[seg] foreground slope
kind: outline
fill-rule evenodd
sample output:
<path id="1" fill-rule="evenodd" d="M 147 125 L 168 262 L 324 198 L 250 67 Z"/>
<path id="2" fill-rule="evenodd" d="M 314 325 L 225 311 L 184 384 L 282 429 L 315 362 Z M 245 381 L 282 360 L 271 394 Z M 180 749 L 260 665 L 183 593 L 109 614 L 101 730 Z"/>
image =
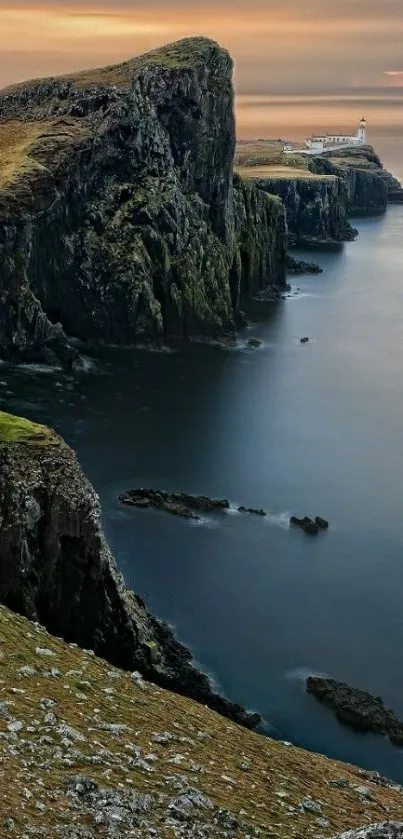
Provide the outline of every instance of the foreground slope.
<path id="1" fill-rule="evenodd" d="M 87 341 L 121 344 L 160 344 L 164 339 L 199 335 L 218 337 L 233 332 L 242 299 L 268 285 L 284 284 L 285 221 L 282 204 L 260 197 L 257 217 L 249 218 L 244 187 L 239 181 L 234 191 L 232 173 L 235 139 L 231 56 L 213 41 L 193 37 L 117 66 L 60 78 L 30 82 L 0 91 L 0 357 L 57 360 L 71 365 L 78 354 L 68 335 Z"/>
<path id="2" fill-rule="evenodd" d="M 403 790 L 373 774 L 248 732 L 194 702 L 142 681 L 139 675 L 120 671 L 91 654 L 48 635 L 44 629 L 0 606 L 0 815 L 1 835 L 70 839 L 106 839 L 110 837 L 248 837 L 302 837 L 331 836 L 345 829 L 381 821 L 403 819 Z"/>

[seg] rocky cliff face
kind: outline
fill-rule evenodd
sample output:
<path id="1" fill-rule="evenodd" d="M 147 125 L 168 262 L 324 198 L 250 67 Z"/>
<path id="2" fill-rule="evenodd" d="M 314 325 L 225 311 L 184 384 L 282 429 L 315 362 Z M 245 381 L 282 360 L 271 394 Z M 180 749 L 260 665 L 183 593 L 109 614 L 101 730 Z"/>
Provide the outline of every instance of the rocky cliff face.
<path id="1" fill-rule="evenodd" d="M 269 229 L 267 205 L 255 200 L 255 213 L 262 212 L 262 227 L 268 230 L 266 240 L 246 222 L 242 188 L 234 200 L 232 173 L 235 139 L 231 59 L 228 53 L 209 40 L 201 38 L 182 41 L 119 66 L 60 79 L 38 81 L 5 90 L 0 96 L 0 157 L 0 351 L 3 357 L 53 358 L 71 362 L 76 352 L 68 337 L 118 344 L 161 343 L 166 338 L 205 335 L 216 337 L 233 330 L 239 304 L 251 281 L 243 266 L 272 270 L 253 277 L 257 284 L 284 283 L 284 226 L 280 211 L 274 215 Z M 262 251 L 274 247 L 279 257 L 278 262 Z M 248 236 L 240 232 L 246 223 Z"/>
<path id="2" fill-rule="evenodd" d="M 290 244 L 296 245 L 350 241 L 355 238 L 355 232 L 349 223 L 347 217 L 347 193 L 343 182 L 336 176 L 310 177 L 308 172 L 307 176 L 285 177 L 254 177 L 253 182 L 261 190 L 276 195 L 281 198 L 285 205 L 289 238 Z"/>
<path id="3" fill-rule="evenodd" d="M 350 214 L 363 214 L 385 212 L 388 203 L 403 203 L 403 188 L 397 179 L 385 169 L 379 157 L 371 146 L 355 148 L 342 150 L 309 159 L 309 168 L 313 173 L 336 175 L 344 181 L 346 187 L 348 199 L 348 209 Z"/>
<path id="4" fill-rule="evenodd" d="M 193 668 L 190 654 L 174 637 L 169 627 L 148 614 L 142 601 L 125 587 L 103 535 L 99 501 L 93 489 L 82 474 L 74 454 L 63 441 L 47 428 L 0 412 L 0 601 L 14 610 L 45 625 L 51 633 L 95 651 L 110 662 L 125 669 L 138 670 L 156 683 L 198 700 L 248 727 L 254 727 L 260 719 L 213 693 L 206 676 Z"/>

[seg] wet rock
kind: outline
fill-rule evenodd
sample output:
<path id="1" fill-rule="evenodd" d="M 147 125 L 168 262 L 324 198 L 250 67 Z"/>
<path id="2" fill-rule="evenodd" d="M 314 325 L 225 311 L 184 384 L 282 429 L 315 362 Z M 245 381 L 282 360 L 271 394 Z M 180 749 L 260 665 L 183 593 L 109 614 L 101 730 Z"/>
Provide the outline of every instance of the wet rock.
<path id="1" fill-rule="evenodd" d="M 329 522 L 321 517 L 317 516 L 315 518 L 315 524 L 321 529 L 328 529 L 329 527 Z"/>
<path id="2" fill-rule="evenodd" d="M 250 348 L 257 348 L 261 347 L 262 343 L 262 341 L 258 339 L 252 338 L 250 338 L 247 342 L 247 347 Z"/>
<path id="3" fill-rule="evenodd" d="M 302 344 L 305 344 L 309 342 L 309 337 L 303 337 L 300 339 L 300 343 Z"/>
<path id="4" fill-rule="evenodd" d="M 242 506 L 241 505 L 238 509 L 239 512 L 246 513 L 263 517 L 267 515 L 265 511 L 266 510 L 255 508 L 249 508 Z"/>
<path id="5" fill-rule="evenodd" d="M 297 527 L 301 528 L 306 534 L 311 535 L 317 535 L 319 532 L 319 528 L 317 524 L 311 519 L 307 517 L 300 519 L 294 516 L 292 516 L 290 520 L 290 524 Z"/>
<path id="6" fill-rule="evenodd" d="M 306 262 L 302 260 L 296 259 L 295 257 L 288 253 L 286 263 L 287 271 L 294 274 L 298 275 L 307 273 L 314 274 L 318 274 L 323 272 L 323 270 L 320 266 L 315 263 L 311 262 Z"/>
<path id="7" fill-rule="evenodd" d="M 141 489 L 130 490 L 119 497 L 120 502 L 125 505 L 143 508 L 150 507 L 157 509 L 162 509 L 174 515 L 186 518 L 199 519 L 201 514 L 212 512 L 218 512 L 229 509 L 230 505 L 228 499 L 214 499 L 204 496 L 196 496 L 185 493 L 173 493 L 150 489 Z"/>
<path id="8" fill-rule="evenodd" d="M 396 717 L 393 711 L 385 707 L 381 698 L 372 696 L 369 692 L 351 687 L 346 683 L 332 679 L 312 676 L 307 678 L 306 685 L 307 691 L 311 693 L 319 700 L 333 709 L 338 719 L 345 724 L 362 731 L 370 731 L 388 736 L 392 743 L 398 747 L 403 747 L 403 722 Z"/>

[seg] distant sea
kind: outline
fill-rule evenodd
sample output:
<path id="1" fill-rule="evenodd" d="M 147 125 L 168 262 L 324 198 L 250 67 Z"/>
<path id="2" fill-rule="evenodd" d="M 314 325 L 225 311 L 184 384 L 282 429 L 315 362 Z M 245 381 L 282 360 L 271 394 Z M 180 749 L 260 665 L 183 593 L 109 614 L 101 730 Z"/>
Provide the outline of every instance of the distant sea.
<path id="1" fill-rule="evenodd" d="M 303 140 L 314 132 L 355 132 L 361 117 L 365 116 L 368 122 L 368 142 L 373 145 L 384 161 L 385 165 L 401 180 L 403 180 L 403 88 L 387 89 L 327 95 L 238 95 L 236 101 L 237 127 L 238 138 L 257 139 L 257 138 Z"/>

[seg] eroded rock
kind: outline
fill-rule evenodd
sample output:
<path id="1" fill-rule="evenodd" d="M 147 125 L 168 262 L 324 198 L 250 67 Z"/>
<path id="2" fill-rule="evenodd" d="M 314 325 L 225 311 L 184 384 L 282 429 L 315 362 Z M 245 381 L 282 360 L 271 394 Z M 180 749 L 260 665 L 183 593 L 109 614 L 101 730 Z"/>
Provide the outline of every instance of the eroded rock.
<path id="1" fill-rule="evenodd" d="M 313 694 L 317 699 L 333 709 L 339 721 L 358 730 L 377 733 L 387 735 L 393 744 L 399 747 L 403 747 L 403 722 L 397 718 L 392 710 L 385 707 L 381 697 L 375 697 L 368 692 L 361 689 L 354 688 L 343 682 L 328 678 L 310 676 L 306 682 L 307 691 Z"/>

